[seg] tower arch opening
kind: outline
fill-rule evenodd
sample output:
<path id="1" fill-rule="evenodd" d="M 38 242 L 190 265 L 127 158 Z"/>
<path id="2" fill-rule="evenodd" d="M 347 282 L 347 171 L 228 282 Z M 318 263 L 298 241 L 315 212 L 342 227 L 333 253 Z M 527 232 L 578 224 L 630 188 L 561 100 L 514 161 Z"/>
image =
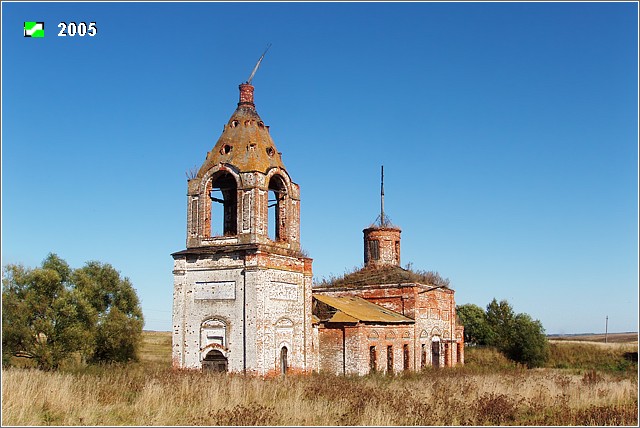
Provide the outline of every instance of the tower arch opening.
<path id="1" fill-rule="evenodd" d="M 280 175 L 276 174 L 270 178 L 268 186 L 269 195 L 268 202 L 268 234 L 270 239 L 274 241 L 286 241 L 287 200 L 288 196 L 286 183 Z"/>
<path id="2" fill-rule="evenodd" d="M 227 171 L 219 171 L 213 175 L 207 187 L 207 191 L 210 199 L 209 235 L 210 237 L 219 236 L 231 236 L 237 234 L 237 183 L 235 177 Z"/>

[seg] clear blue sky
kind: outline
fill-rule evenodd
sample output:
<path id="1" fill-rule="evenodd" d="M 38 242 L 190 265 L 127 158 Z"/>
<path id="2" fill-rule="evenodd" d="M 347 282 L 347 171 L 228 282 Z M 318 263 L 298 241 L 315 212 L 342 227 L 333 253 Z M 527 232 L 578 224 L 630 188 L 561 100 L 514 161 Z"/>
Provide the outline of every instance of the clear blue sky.
<path id="1" fill-rule="evenodd" d="M 485 307 L 492 298 L 507 299 L 515 310 L 541 320 L 548 333 L 604 332 L 607 314 L 610 332 L 638 331 L 638 5 L 634 2 L 500 3 L 2 3 L 2 265 L 18 262 L 35 267 L 52 251 L 78 268 L 90 259 L 110 263 L 132 281 L 141 299 L 148 330 L 170 330 L 173 285 L 171 253 L 186 247 L 186 170 L 201 165 L 238 102 L 238 84 L 245 81 L 268 42 L 273 44 L 254 79 L 257 109 L 270 131 L 292 178 L 301 186 L 301 243 L 314 260 L 314 274 L 318 279 L 362 265 L 362 232 L 379 214 L 379 171 L 385 165 L 386 214 L 402 229 L 402 264 L 412 263 L 414 269 L 435 270 L 452 282 L 458 304 L 473 303 Z M 96 37 L 58 37 L 58 22 L 97 22 Z M 45 21 L 45 39 L 23 38 L 23 21 Z"/>

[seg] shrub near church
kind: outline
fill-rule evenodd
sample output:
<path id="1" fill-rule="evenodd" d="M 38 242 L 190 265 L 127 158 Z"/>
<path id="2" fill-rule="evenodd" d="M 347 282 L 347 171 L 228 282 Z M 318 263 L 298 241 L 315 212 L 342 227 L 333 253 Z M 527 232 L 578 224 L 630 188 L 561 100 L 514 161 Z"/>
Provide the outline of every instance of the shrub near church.
<path id="1" fill-rule="evenodd" d="M 84 267 L 73 270 L 65 261 L 54 254 L 49 254 L 38 268 L 30 269 L 18 264 L 11 264 L 4 267 L 2 298 L 2 359 L 3 367 L 10 365 L 13 357 L 24 357 L 34 360 L 38 368 L 46 370 L 57 369 L 63 361 L 78 353 L 84 362 L 125 362 L 137 359 L 136 353 L 140 343 L 143 324 L 143 315 L 136 292 L 128 278 L 121 278 L 119 273 L 111 265 L 93 261 L 87 262 Z"/>
<path id="2" fill-rule="evenodd" d="M 487 305 L 486 312 L 476 305 L 472 304 L 461 305 L 457 309 L 457 313 L 464 326 L 465 343 L 474 345 L 495 347 L 506 356 L 516 362 L 524 364 L 530 368 L 543 366 L 549 358 L 549 345 L 542 325 L 539 320 L 533 320 L 528 314 L 522 313 L 516 315 L 509 303 L 505 300 L 497 302 L 495 298 Z"/>

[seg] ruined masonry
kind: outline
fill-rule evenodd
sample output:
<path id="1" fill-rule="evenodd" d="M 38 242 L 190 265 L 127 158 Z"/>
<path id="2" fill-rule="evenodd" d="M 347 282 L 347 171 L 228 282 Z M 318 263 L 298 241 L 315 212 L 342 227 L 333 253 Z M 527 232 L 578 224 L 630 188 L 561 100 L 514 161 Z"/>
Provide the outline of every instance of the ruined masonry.
<path id="1" fill-rule="evenodd" d="M 312 288 L 312 260 L 300 251 L 300 190 L 288 174 L 266 126 L 256 111 L 253 85 L 242 83 L 237 108 L 224 127 L 222 134 L 195 176 L 188 180 L 186 249 L 172 254 L 174 261 L 173 329 L 172 348 L 173 367 L 267 375 L 299 372 L 324 371 L 339 374 L 364 374 L 375 371 L 396 373 L 405 370 L 419 370 L 427 366 L 452 366 L 464 362 L 463 327 L 456 324 L 454 290 L 400 267 L 400 229 L 387 222 L 383 210 L 379 221 L 364 230 L 364 268 L 335 282 Z"/>

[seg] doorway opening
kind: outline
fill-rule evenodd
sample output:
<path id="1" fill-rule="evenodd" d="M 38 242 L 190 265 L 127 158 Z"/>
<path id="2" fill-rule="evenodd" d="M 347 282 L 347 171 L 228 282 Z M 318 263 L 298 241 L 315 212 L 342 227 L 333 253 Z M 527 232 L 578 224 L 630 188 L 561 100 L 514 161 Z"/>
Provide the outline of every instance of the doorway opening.
<path id="1" fill-rule="evenodd" d="M 227 358 L 223 355 L 221 351 L 217 350 L 212 350 L 207 354 L 205 358 L 202 362 L 202 367 L 203 371 L 220 372 L 227 372 L 228 368 L 228 362 Z"/>
<path id="2" fill-rule="evenodd" d="M 288 367 L 288 350 L 286 346 L 283 346 L 281 349 L 280 358 L 281 372 L 284 376 L 286 374 Z"/>
<path id="3" fill-rule="evenodd" d="M 440 341 L 438 337 L 437 337 L 433 339 L 432 344 L 432 366 L 436 368 L 440 366 Z"/>

